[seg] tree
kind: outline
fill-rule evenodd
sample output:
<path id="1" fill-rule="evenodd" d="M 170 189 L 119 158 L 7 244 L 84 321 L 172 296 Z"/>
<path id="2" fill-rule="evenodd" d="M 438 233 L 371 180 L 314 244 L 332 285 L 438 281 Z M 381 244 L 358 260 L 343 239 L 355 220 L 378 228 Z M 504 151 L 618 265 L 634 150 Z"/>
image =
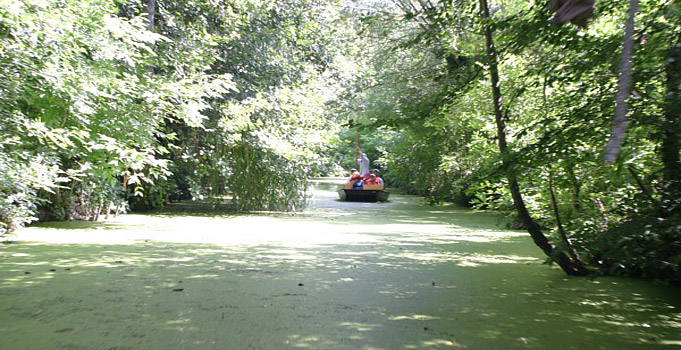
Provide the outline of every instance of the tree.
<path id="1" fill-rule="evenodd" d="M 514 169 L 508 160 L 511 156 L 507 147 L 506 130 L 501 103 L 501 94 L 497 63 L 497 56 L 490 20 L 489 8 L 486 0 L 480 0 L 480 13 L 484 28 L 485 43 L 493 99 L 492 99 L 497 129 L 497 138 L 503 166 L 506 170 L 506 174 L 515 207 L 522 222 L 538 247 L 555 262 L 569 275 L 585 275 L 590 272 L 583 264 L 576 254 L 570 256 L 556 248 L 541 231 L 540 227 L 532 218 L 525 205 Z M 572 245 L 567 238 L 563 242 L 568 245 Z"/>
<path id="2" fill-rule="evenodd" d="M 599 273 L 642 275 L 678 281 L 677 270 L 665 267 L 674 265 L 678 235 L 671 233 L 677 219 L 649 220 L 667 210 L 663 198 L 678 198 L 664 191 L 661 153 L 666 127 L 661 117 L 665 112 L 665 72 L 669 44 L 677 41 L 676 13 L 671 2 L 642 2 L 638 14 L 641 29 L 634 30 L 633 39 L 637 48 L 632 63 L 629 135 L 614 166 L 604 166 L 601 161 L 617 86 L 617 56 L 623 32 L 617 25 L 626 12 L 625 3 L 596 2 L 598 8 L 587 29 L 551 25 L 546 2 L 507 2 L 492 5 L 486 17 L 478 1 L 412 2 L 404 0 L 390 8 L 372 12 L 363 19 L 368 36 L 375 40 L 372 47 L 373 83 L 360 88 L 359 119 L 366 134 L 380 135 L 383 146 L 377 156 L 393 183 L 419 194 L 429 195 L 432 201 L 463 199 L 474 206 L 504 210 L 519 220 L 551 258 L 559 260 L 568 273 L 585 274 L 587 264 Z M 669 155 L 679 155 L 672 145 Z"/>

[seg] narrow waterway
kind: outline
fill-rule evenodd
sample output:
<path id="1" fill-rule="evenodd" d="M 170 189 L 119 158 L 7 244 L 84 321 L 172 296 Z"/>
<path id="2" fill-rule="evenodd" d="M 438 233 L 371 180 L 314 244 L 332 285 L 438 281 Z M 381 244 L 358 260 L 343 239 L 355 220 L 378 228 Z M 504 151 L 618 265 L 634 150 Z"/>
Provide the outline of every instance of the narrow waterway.
<path id="1" fill-rule="evenodd" d="M 631 279 L 617 278 L 568 278 L 559 269 L 541 264 L 544 258 L 525 232 L 506 230 L 496 215 L 450 206 L 427 206 L 416 197 L 393 194 L 388 203 L 356 203 L 336 201 L 335 180 L 316 180 L 309 210 L 299 214 L 253 215 L 221 215 L 186 204 L 173 205 L 164 212 L 146 215 L 126 215 L 104 222 L 47 223 L 25 228 L 0 247 L 0 350 L 58 349 L 87 350 L 160 349 L 329 349 L 366 350 L 429 349 L 681 349 L 681 289 Z"/>

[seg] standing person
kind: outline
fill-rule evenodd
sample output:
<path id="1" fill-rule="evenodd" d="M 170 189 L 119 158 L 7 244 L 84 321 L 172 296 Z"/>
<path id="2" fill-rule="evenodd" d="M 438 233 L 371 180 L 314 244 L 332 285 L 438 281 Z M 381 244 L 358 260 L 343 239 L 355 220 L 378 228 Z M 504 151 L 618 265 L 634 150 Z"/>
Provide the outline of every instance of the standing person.
<path id="1" fill-rule="evenodd" d="M 379 170 L 377 169 L 373 169 L 373 175 L 375 175 L 377 183 L 377 184 L 384 185 L 384 181 L 379 175 Z"/>
<path id="2" fill-rule="evenodd" d="M 358 160 L 360 168 L 360 174 L 364 174 L 370 171 L 370 161 L 366 154 L 367 153 L 362 153 L 361 156 Z"/>

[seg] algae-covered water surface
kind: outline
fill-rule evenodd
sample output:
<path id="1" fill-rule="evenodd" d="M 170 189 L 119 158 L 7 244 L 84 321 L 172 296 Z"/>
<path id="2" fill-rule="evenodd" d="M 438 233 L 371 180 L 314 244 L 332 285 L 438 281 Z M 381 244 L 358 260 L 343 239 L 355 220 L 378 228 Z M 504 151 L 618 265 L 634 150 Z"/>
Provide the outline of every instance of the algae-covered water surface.
<path id="1" fill-rule="evenodd" d="M 309 209 L 300 214 L 226 215 L 176 205 L 163 212 L 146 215 L 126 215 L 102 223 L 75 222 L 34 225 L 12 236 L 0 248 L 0 349 L 353 349 L 681 349 L 681 292 L 676 288 L 626 278 L 568 278 L 560 270 L 542 264 L 543 257 L 525 232 L 505 230 L 496 215 L 449 206 L 427 206 L 414 197 L 394 195 L 388 203 L 354 203 L 337 201 L 334 181 L 317 181 Z"/>

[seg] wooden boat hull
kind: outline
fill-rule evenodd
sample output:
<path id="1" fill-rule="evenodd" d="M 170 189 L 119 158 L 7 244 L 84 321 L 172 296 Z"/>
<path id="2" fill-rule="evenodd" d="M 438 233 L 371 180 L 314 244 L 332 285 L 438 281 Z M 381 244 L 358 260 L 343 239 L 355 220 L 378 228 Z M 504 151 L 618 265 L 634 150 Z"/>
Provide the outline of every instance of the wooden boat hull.
<path id="1" fill-rule="evenodd" d="M 348 201 L 367 202 L 386 201 L 388 200 L 390 193 L 384 190 L 362 189 L 339 189 L 338 192 L 340 200 Z"/>

